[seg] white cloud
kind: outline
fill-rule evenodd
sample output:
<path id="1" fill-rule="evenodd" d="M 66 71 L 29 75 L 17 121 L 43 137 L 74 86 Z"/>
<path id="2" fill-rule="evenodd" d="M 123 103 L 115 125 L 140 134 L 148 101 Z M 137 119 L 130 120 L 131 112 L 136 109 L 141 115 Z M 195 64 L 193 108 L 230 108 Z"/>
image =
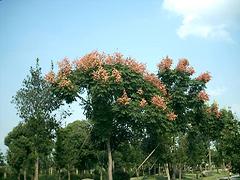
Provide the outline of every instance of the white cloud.
<path id="1" fill-rule="evenodd" d="M 232 41 L 230 33 L 231 29 L 239 25 L 240 13 L 239 9 L 240 7 L 240 0 L 163 0 L 163 8 L 167 10 L 176 14 L 182 18 L 182 23 L 178 29 L 177 32 L 180 38 L 186 38 L 189 36 L 197 36 L 203 38 L 210 38 L 224 40 L 228 41 Z"/>

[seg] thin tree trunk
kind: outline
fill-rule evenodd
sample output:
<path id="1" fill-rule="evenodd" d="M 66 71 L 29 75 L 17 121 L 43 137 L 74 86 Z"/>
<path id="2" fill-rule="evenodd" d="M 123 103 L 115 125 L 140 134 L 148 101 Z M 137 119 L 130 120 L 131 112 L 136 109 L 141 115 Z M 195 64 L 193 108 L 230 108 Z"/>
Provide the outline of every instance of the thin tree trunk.
<path id="1" fill-rule="evenodd" d="M 100 168 L 100 180 L 103 180 L 102 167 L 101 165 Z"/>
<path id="2" fill-rule="evenodd" d="M 68 180 L 71 180 L 71 176 L 69 168 L 68 171 Z"/>
<path id="3" fill-rule="evenodd" d="M 20 180 L 20 172 L 18 175 L 18 180 Z"/>
<path id="4" fill-rule="evenodd" d="M 169 170 L 168 163 L 166 163 L 165 166 L 166 173 L 167 175 L 167 179 L 170 180 L 171 180 Z"/>
<path id="5" fill-rule="evenodd" d="M 211 172 L 212 168 L 212 164 L 211 155 L 211 151 L 210 146 L 208 150 L 209 152 L 208 151 L 209 159 L 209 169 Z"/>
<path id="6" fill-rule="evenodd" d="M 182 178 L 182 167 L 180 162 L 179 167 L 179 180 L 183 179 Z"/>
<path id="7" fill-rule="evenodd" d="M 172 180 L 176 180 L 176 164 L 174 163 L 172 167 L 173 168 L 172 175 Z"/>
<path id="8" fill-rule="evenodd" d="M 108 180 L 113 180 L 112 173 L 112 163 L 113 165 L 112 160 L 112 155 L 111 151 L 110 138 L 109 138 L 107 142 L 107 146 L 108 160 Z"/>
<path id="9" fill-rule="evenodd" d="M 59 172 L 59 175 L 58 178 L 59 176 L 58 180 L 61 180 L 61 170 L 59 168 L 58 174 Z"/>
<path id="10" fill-rule="evenodd" d="M 24 171 L 24 180 L 27 180 L 27 172 L 25 168 Z"/>
<path id="11" fill-rule="evenodd" d="M 4 179 L 8 178 L 7 177 L 7 173 L 5 172 L 4 173 Z M 4 170 L 6 171 L 6 169 Z"/>
<path id="12" fill-rule="evenodd" d="M 158 174 L 160 177 L 161 173 L 161 168 L 160 170 L 161 166 L 160 168 L 160 162 L 158 165 Z"/>
<path id="13" fill-rule="evenodd" d="M 39 157 L 37 156 L 35 163 L 35 169 L 34 180 L 38 180 L 39 178 L 38 179 L 39 175 Z"/>

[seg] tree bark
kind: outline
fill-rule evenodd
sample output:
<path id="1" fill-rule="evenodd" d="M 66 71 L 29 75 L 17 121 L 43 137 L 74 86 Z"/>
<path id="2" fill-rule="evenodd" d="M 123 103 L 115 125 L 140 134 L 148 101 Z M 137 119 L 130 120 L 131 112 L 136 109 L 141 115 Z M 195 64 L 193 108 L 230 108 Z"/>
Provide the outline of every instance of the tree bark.
<path id="1" fill-rule="evenodd" d="M 183 179 L 182 178 L 182 167 L 180 162 L 179 167 L 179 180 Z"/>
<path id="2" fill-rule="evenodd" d="M 103 180 L 102 167 L 101 165 L 100 168 L 100 180 Z"/>
<path id="3" fill-rule="evenodd" d="M 61 170 L 59 168 L 58 174 L 59 172 L 58 180 L 61 180 Z"/>
<path id="4" fill-rule="evenodd" d="M 111 148 L 110 141 L 110 137 L 107 142 L 107 146 L 108 160 L 108 180 L 113 180 L 112 173 L 112 164 L 113 166 L 112 157 Z"/>
<path id="5" fill-rule="evenodd" d="M 172 180 L 176 180 L 176 164 L 174 163 L 172 167 L 173 168 L 172 175 Z"/>
<path id="6" fill-rule="evenodd" d="M 27 172 L 25 168 L 24 171 L 24 180 L 27 180 Z"/>
<path id="7" fill-rule="evenodd" d="M 160 164 L 159 162 L 158 167 L 158 173 L 159 177 L 161 173 L 160 167 L 161 169 Z"/>
<path id="8" fill-rule="evenodd" d="M 7 174 L 8 173 L 4 172 L 4 179 L 7 179 Z M 5 171 L 6 171 L 6 170 L 5 169 Z"/>
<path id="9" fill-rule="evenodd" d="M 170 180 L 171 180 L 169 170 L 168 163 L 166 163 L 165 166 L 166 173 L 167 175 L 167 179 Z"/>
<path id="10" fill-rule="evenodd" d="M 208 150 L 209 152 L 208 151 L 209 159 L 209 169 L 211 172 L 212 168 L 212 164 L 211 155 L 211 151 L 210 146 Z"/>
<path id="11" fill-rule="evenodd" d="M 34 180 L 38 180 L 39 178 L 38 179 L 39 175 L 39 157 L 37 156 L 35 163 L 35 169 Z"/>
<path id="12" fill-rule="evenodd" d="M 68 171 L 68 180 L 71 180 L 71 176 L 69 168 Z"/>

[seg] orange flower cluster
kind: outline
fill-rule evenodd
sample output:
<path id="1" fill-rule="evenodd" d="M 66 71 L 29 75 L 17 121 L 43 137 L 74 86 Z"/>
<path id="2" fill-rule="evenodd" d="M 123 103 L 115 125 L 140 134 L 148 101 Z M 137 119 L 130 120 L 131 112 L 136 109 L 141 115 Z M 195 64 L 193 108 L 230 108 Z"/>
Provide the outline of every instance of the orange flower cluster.
<path id="1" fill-rule="evenodd" d="M 187 68 L 189 64 L 189 63 L 187 59 L 180 59 L 176 68 L 177 70 L 182 72 L 186 72 Z"/>
<path id="2" fill-rule="evenodd" d="M 205 82 L 206 83 L 211 80 L 211 76 L 210 76 L 209 72 L 204 72 L 206 73 L 203 73 L 199 76 L 196 78 L 196 80 Z"/>
<path id="3" fill-rule="evenodd" d="M 163 60 L 159 63 L 161 64 L 158 64 L 158 68 L 162 71 L 164 71 L 170 69 L 170 68 L 172 64 L 172 59 L 170 59 L 167 55 L 166 58 L 162 59 Z"/>
<path id="4" fill-rule="evenodd" d="M 209 114 L 211 113 L 211 108 L 209 107 L 206 108 L 206 113 Z"/>
<path id="5" fill-rule="evenodd" d="M 143 74 L 146 70 L 146 68 L 144 64 L 138 63 L 134 60 L 130 58 L 124 59 L 122 54 L 118 53 L 116 53 L 113 55 L 107 55 L 107 56 L 103 53 L 98 53 L 97 50 L 86 55 L 78 60 L 74 61 L 74 63 L 77 69 L 86 70 L 87 70 L 90 68 L 102 66 L 104 64 L 110 65 L 115 64 L 120 64 L 128 66 L 129 68 L 138 73 L 142 73 Z"/>
<path id="6" fill-rule="evenodd" d="M 47 80 L 48 82 L 53 84 L 54 82 L 55 84 L 55 73 L 52 71 L 51 71 L 45 75 L 46 82 Z"/>
<path id="7" fill-rule="evenodd" d="M 146 73 L 144 77 L 144 79 L 152 84 L 156 87 L 165 95 L 167 95 L 167 91 L 165 86 L 154 74 L 150 74 Z"/>
<path id="8" fill-rule="evenodd" d="M 216 102 L 214 102 L 211 108 L 212 112 L 216 115 L 217 118 L 220 118 L 221 114 L 221 112 L 219 112 L 218 105 Z"/>
<path id="9" fill-rule="evenodd" d="M 143 95 L 143 91 L 142 88 L 139 88 L 137 91 L 137 92 L 139 95 Z"/>
<path id="10" fill-rule="evenodd" d="M 195 73 L 195 72 L 194 68 L 189 66 L 189 61 L 187 59 L 183 58 L 184 59 L 180 59 L 176 68 L 176 70 L 180 71 L 181 72 L 186 72 L 190 74 L 191 75 Z"/>
<path id="11" fill-rule="evenodd" d="M 203 90 L 199 92 L 198 95 L 198 99 L 204 101 L 208 101 L 209 99 L 209 98 L 208 94 L 204 91 Z"/>
<path id="12" fill-rule="evenodd" d="M 124 89 L 123 94 L 119 99 L 118 97 L 117 101 L 118 103 L 124 105 L 126 105 L 130 103 L 131 98 L 128 97 L 126 92 Z"/>
<path id="13" fill-rule="evenodd" d="M 115 82 L 118 83 L 122 81 L 121 73 L 116 69 L 114 68 L 112 71 L 112 75 L 115 79 Z"/>
<path id="14" fill-rule="evenodd" d="M 68 79 L 61 79 L 59 82 L 59 86 L 62 87 L 68 87 L 70 89 L 74 88 L 73 87 L 72 82 Z"/>
<path id="15" fill-rule="evenodd" d="M 195 71 L 193 67 L 188 67 L 186 70 L 186 72 L 190 74 L 191 75 L 195 73 Z"/>
<path id="16" fill-rule="evenodd" d="M 169 113 L 167 115 L 168 120 L 173 121 L 177 118 L 177 115 L 173 112 Z"/>
<path id="17" fill-rule="evenodd" d="M 96 51 L 94 51 L 90 53 L 75 61 L 74 62 L 75 65 L 77 69 L 80 69 L 85 71 L 89 69 L 89 68 L 98 67 L 102 65 L 103 64 L 104 54 L 101 54 Z"/>
<path id="18" fill-rule="evenodd" d="M 146 100 L 143 98 L 142 99 L 139 104 L 140 107 L 144 107 L 148 104 Z"/>
<path id="19" fill-rule="evenodd" d="M 58 76 L 61 80 L 62 77 L 68 76 L 71 72 L 72 68 L 70 61 L 66 58 L 65 58 L 60 62 L 58 62 L 59 69 Z"/>
<path id="20" fill-rule="evenodd" d="M 163 97 L 156 95 L 158 96 L 153 96 L 151 101 L 152 101 L 153 104 L 164 110 L 167 108 L 165 101 Z"/>
<path id="21" fill-rule="evenodd" d="M 105 59 L 105 63 L 110 65 L 115 64 L 120 64 L 128 66 L 128 67 L 137 73 L 144 74 L 146 70 L 146 66 L 144 64 L 138 63 L 134 60 L 130 58 L 124 59 L 122 54 L 120 53 L 116 53 L 112 56 L 107 56 Z"/>
<path id="22" fill-rule="evenodd" d="M 141 63 L 137 63 L 137 62 L 130 58 L 126 59 L 126 60 L 124 64 L 126 65 L 131 69 L 137 73 L 142 74 L 144 74 L 146 71 L 146 65 Z"/>
<path id="23" fill-rule="evenodd" d="M 101 65 L 98 70 L 93 72 L 92 75 L 93 75 L 93 79 L 96 80 L 101 80 L 105 82 L 108 82 L 106 81 L 110 78 L 109 77 L 108 73 Z"/>

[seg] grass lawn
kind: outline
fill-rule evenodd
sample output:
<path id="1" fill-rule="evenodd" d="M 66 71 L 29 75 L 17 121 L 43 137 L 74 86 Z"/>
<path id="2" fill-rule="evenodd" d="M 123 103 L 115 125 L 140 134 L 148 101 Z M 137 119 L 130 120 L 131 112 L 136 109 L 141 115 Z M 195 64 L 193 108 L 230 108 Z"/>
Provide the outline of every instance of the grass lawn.
<path id="1" fill-rule="evenodd" d="M 227 173 L 225 172 L 218 173 L 214 171 L 215 172 L 210 173 L 212 174 L 206 177 L 202 177 L 198 179 L 200 180 L 216 180 L 221 177 L 226 177 L 227 175 Z M 131 180 L 166 180 L 167 178 L 168 177 L 160 176 L 151 176 L 149 177 L 144 177 L 146 178 L 140 177 L 138 178 L 134 177 L 136 178 L 131 178 Z M 196 179 L 196 174 L 185 174 L 183 178 L 181 179 L 186 180 L 192 180 Z"/>

